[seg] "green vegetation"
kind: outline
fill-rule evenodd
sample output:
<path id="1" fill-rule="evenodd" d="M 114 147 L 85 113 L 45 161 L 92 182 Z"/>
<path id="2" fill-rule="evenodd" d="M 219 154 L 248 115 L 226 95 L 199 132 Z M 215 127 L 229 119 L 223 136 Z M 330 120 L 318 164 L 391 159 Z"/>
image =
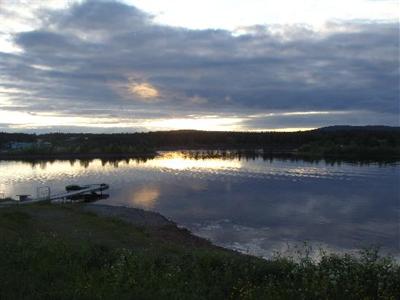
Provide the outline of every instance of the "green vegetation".
<path id="1" fill-rule="evenodd" d="M 0 133 L 0 152 L 1 156 L 14 155 L 37 155 L 122 154 L 136 155 L 141 154 L 153 154 L 157 150 L 196 149 L 211 149 L 262 150 L 264 154 L 273 155 L 299 155 L 313 157 L 345 157 L 367 159 L 377 159 L 400 158 L 400 127 L 370 126 L 361 127 L 337 126 L 302 132 L 220 132 L 187 130 L 138 133 L 101 134 L 73 134 L 55 133 L 38 135 L 34 134 L 22 134 Z M 22 146 L 15 143 L 27 143 Z"/>
<path id="2" fill-rule="evenodd" d="M 324 255 L 319 263 L 313 262 L 307 251 L 297 260 L 279 257 L 269 261 L 239 254 L 213 246 L 206 242 L 192 237 L 188 232 L 169 225 L 161 227 L 137 227 L 114 218 L 107 218 L 83 211 L 77 206 L 34 205 L 0 209 L 0 299 L 111 299 L 115 298 L 122 299 L 398 299 L 400 292 L 400 266 L 389 257 L 379 257 L 376 250 L 363 251 L 359 257 L 347 255 Z"/>
<path id="3" fill-rule="evenodd" d="M 61 140 L 51 144 L 44 144 L 33 143 L 27 146 L 15 149 L 5 149 L 5 154 L 24 155 L 63 155 L 67 154 L 71 155 L 88 154 L 130 154 L 134 155 L 151 154 L 155 152 L 152 148 L 138 145 L 125 145 L 116 143 L 110 143 L 98 141 L 94 142 L 85 140 L 79 141 L 78 139 L 71 142 Z"/>
<path id="4" fill-rule="evenodd" d="M 378 132 L 364 132 L 362 130 L 354 133 L 350 131 L 329 132 L 325 133 L 325 138 L 315 139 L 315 140 L 301 146 L 297 151 L 300 154 L 311 156 L 319 156 L 323 157 L 332 156 L 340 157 L 344 156 L 352 158 L 360 158 L 383 157 L 387 158 L 394 157 L 400 157 L 400 143 L 399 138 L 395 134 L 393 135 L 382 134 Z"/>

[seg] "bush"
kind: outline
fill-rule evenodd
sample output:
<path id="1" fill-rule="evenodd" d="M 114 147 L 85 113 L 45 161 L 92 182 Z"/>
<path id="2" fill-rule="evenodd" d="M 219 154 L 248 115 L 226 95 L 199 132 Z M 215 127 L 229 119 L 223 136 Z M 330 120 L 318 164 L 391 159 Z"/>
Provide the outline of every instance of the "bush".
<path id="1" fill-rule="evenodd" d="M 0 245 L 0 299 L 111 299 L 117 297 L 121 299 L 397 299 L 400 294 L 400 268 L 392 258 L 379 256 L 376 249 L 363 250 L 359 256 L 323 254 L 319 262 L 314 262 L 307 254 L 297 259 L 278 257 L 268 261 L 251 257 L 213 250 L 181 250 L 169 251 L 157 248 L 145 251 L 124 249 L 112 249 L 101 245 L 90 243 L 72 244 L 55 235 L 39 235 L 29 239 L 17 239 Z"/>

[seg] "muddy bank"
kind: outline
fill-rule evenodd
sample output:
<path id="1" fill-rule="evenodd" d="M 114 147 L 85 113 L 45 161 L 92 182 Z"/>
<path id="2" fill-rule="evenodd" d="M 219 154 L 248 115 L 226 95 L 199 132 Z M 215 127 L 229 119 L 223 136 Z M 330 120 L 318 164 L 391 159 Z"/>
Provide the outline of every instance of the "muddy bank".
<path id="1" fill-rule="evenodd" d="M 149 226 L 154 227 L 171 226 L 175 226 L 177 224 L 158 213 L 135 208 L 126 207 L 95 204 L 89 204 L 80 205 L 82 210 L 94 213 L 100 216 L 111 217 L 117 218 L 136 226 Z"/>
<path id="2" fill-rule="evenodd" d="M 189 246 L 213 248 L 223 250 L 229 252 L 234 252 L 234 251 L 214 245 L 209 241 L 203 238 L 193 235 L 188 229 L 180 227 L 173 221 L 156 212 L 148 211 L 137 208 L 105 205 L 88 203 L 86 204 L 81 204 L 76 208 L 82 211 L 95 214 L 100 217 L 117 219 L 135 226 L 144 228 L 162 240 L 166 240 Z"/>

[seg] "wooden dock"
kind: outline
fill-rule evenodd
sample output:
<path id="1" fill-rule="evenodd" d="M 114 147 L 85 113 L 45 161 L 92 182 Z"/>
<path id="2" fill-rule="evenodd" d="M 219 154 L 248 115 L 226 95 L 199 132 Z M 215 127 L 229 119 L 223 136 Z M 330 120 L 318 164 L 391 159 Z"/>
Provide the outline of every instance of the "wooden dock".
<path id="1" fill-rule="evenodd" d="M 96 193 L 101 192 L 109 188 L 109 186 L 108 185 L 100 184 L 90 184 L 92 185 L 88 185 L 83 189 L 77 190 L 75 191 L 71 191 L 63 193 L 51 195 L 50 196 L 48 200 L 52 201 L 59 200 L 64 201 L 71 198 L 76 197 L 87 194 L 92 194 Z"/>
<path id="2" fill-rule="evenodd" d="M 40 197 L 38 192 L 37 198 L 29 198 L 28 195 L 19 195 L 21 199 L 25 199 L 22 201 L 12 201 L 0 202 L 0 206 L 6 206 L 14 204 L 22 205 L 43 202 L 64 202 L 70 200 L 74 198 L 80 198 L 78 197 L 90 194 L 97 194 L 98 192 L 102 193 L 102 191 L 106 190 L 110 187 L 106 184 L 90 184 L 89 185 L 85 185 L 82 189 L 64 192 L 63 193 L 51 194 L 50 189 L 51 188 L 45 187 L 48 191 L 48 195 Z"/>

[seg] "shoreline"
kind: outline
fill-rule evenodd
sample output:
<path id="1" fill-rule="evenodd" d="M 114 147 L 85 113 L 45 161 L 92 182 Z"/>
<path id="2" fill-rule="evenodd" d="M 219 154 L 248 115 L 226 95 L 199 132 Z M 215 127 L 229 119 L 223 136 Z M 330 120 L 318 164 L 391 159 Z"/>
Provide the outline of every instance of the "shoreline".
<path id="1" fill-rule="evenodd" d="M 157 212 L 134 207 L 120 206 L 116 206 L 104 204 L 96 204 L 95 202 L 65 203 L 38 202 L 27 205 L 20 205 L 16 203 L 0 205 L 0 215 L 5 210 L 29 212 L 34 218 L 52 219 L 54 216 L 49 215 L 49 212 L 53 213 L 65 210 L 77 215 L 85 215 L 94 216 L 105 221 L 115 222 L 149 231 L 160 239 L 175 243 L 178 245 L 188 246 L 203 249 L 217 250 L 242 256 L 248 256 L 256 258 L 256 256 L 245 254 L 238 251 L 213 244 L 210 240 L 193 234 L 190 230 L 182 226 L 172 220 Z"/>
<path id="2" fill-rule="evenodd" d="M 0 153 L 0 160 L 60 160 L 83 159 L 136 159 L 147 159 L 156 157 L 159 154 L 156 152 L 149 152 L 147 153 L 94 153 L 88 153 L 76 154 L 72 153 L 60 154 L 28 154 L 10 153 L 6 154 L 4 153 Z"/>
<path id="3" fill-rule="evenodd" d="M 252 149 L 240 148 L 236 149 L 216 148 L 167 148 L 154 151 L 139 153 L 82 153 L 44 154 L 0 153 L 0 160 L 5 161 L 13 161 L 17 160 L 28 161 L 66 160 L 80 160 L 89 159 L 87 160 L 100 159 L 120 160 L 129 159 L 154 159 L 163 152 L 189 152 L 198 153 L 210 151 L 220 152 L 227 151 L 232 151 L 231 157 L 240 156 L 245 157 L 259 157 L 269 159 L 274 158 L 313 161 L 319 161 L 323 160 L 328 161 L 359 162 L 368 162 L 375 163 L 386 162 L 391 163 L 400 161 L 400 156 L 368 156 L 362 157 L 349 154 L 326 154 L 302 153 L 294 151 L 264 151 L 261 149 Z M 227 157 L 217 153 L 211 157 L 206 155 L 197 157 L 200 159 L 209 158 L 225 158 Z"/>
<path id="4" fill-rule="evenodd" d="M 184 227 L 180 226 L 172 220 L 157 212 L 133 207 L 119 206 L 115 206 L 103 204 L 87 203 L 82 204 L 78 204 L 77 209 L 90 213 L 94 213 L 101 218 L 115 218 L 134 226 L 146 228 L 157 231 L 161 231 L 167 237 L 173 240 L 177 239 L 177 242 L 190 245 L 222 250 L 240 255 L 246 255 L 242 253 L 231 249 L 218 246 L 214 244 L 209 240 L 193 234 L 190 230 Z"/>
<path id="5" fill-rule="evenodd" d="M 17 202 L 13 203 L 0 203 L 0 213 L 5 210 L 33 210 L 36 217 L 42 217 L 47 218 L 46 210 L 56 211 L 60 209 L 66 209 L 70 210 L 74 213 L 81 214 L 90 214 L 106 220 L 117 220 L 132 226 L 141 228 L 160 233 L 167 239 L 180 244 L 197 247 L 222 250 L 228 252 L 235 253 L 239 255 L 246 255 L 238 251 L 215 245 L 209 240 L 194 234 L 188 229 L 169 219 L 160 213 L 153 211 L 134 207 L 120 206 L 116 206 L 104 204 L 96 204 L 95 202 L 65 203 L 54 203 L 48 202 L 36 203 L 32 203 L 28 205 L 21 205 Z M 43 214 L 39 211 L 43 208 Z"/>

